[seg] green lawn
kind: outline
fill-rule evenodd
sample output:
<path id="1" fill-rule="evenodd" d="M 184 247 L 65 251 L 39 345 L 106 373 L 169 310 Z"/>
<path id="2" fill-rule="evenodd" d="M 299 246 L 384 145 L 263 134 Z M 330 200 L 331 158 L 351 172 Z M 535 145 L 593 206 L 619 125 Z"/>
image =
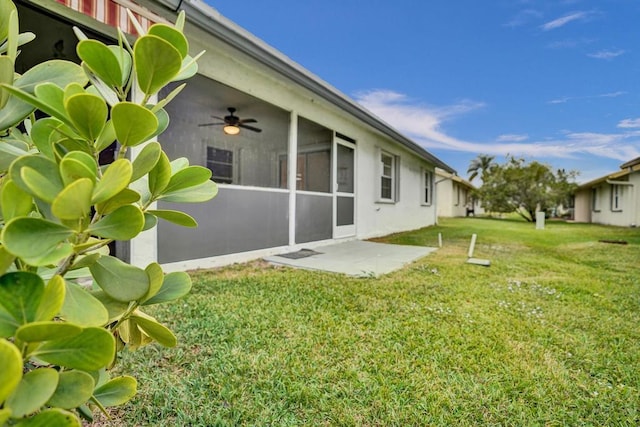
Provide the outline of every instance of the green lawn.
<path id="1" fill-rule="evenodd" d="M 640 230 L 549 222 L 543 231 L 519 220 L 444 219 L 439 226 L 377 239 L 385 242 L 435 246 L 440 232 L 445 244 L 439 251 L 395 273 L 378 278 L 349 278 L 339 275 L 272 267 L 260 262 L 194 273 L 194 290 L 186 299 L 151 313 L 176 331 L 180 345 L 172 350 L 151 346 L 126 356 L 121 369 L 135 372 L 139 382 L 139 395 L 116 415 L 122 425 L 189 426 L 239 425 L 442 426 L 490 425 L 499 426 L 640 426 Z M 464 264 L 471 234 L 478 233 L 475 257 L 491 259 L 490 268 Z M 626 240 L 628 245 L 600 243 L 600 239 Z"/>

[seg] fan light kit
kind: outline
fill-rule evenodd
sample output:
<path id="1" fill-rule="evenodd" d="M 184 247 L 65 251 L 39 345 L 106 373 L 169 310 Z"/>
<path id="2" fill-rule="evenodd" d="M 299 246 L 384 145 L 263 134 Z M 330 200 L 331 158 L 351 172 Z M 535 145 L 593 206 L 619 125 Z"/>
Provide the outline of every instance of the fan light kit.
<path id="1" fill-rule="evenodd" d="M 229 107 L 228 110 L 230 114 L 223 118 L 214 116 L 211 116 L 216 119 L 220 120 L 223 122 L 209 123 L 205 123 L 197 125 L 201 127 L 208 126 L 216 126 L 220 125 L 223 126 L 223 132 L 228 135 L 236 135 L 240 133 L 240 128 L 246 129 L 255 132 L 261 132 L 262 130 L 258 128 L 251 126 L 247 125 L 247 123 L 257 123 L 257 120 L 252 118 L 245 119 L 241 119 L 237 116 L 234 115 L 237 109 L 233 107 Z"/>
<path id="2" fill-rule="evenodd" d="M 232 135 L 236 135 L 240 133 L 240 129 L 238 126 L 234 125 L 226 125 L 223 127 L 223 131 L 225 134 Z"/>

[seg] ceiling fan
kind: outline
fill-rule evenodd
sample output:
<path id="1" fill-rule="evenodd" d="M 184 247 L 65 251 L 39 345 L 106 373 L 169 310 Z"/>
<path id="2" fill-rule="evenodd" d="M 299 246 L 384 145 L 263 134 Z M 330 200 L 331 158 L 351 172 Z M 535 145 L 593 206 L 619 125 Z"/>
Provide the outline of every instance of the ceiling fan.
<path id="1" fill-rule="evenodd" d="M 208 126 L 213 126 L 222 125 L 225 127 L 223 129 L 225 133 L 230 134 L 238 134 L 240 129 L 239 128 L 247 129 L 258 133 L 263 130 L 256 127 L 247 125 L 247 123 L 257 123 L 257 120 L 252 118 L 245 119 L 241 119 L 233 113 L 237 112 L 235 107 L 229 107 L 228 110 L 230 114 L 223 118 L 215 116 L 211 116 L 214 118 L 222 121 L 223 122 L 209 123 L 205 123 L 197 125 L 201 127 Z"/>

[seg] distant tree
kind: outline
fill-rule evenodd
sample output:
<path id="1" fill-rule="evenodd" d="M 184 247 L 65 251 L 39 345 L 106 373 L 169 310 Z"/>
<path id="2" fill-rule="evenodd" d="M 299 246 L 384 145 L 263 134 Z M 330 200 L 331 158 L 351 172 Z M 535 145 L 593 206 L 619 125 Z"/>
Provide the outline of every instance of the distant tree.
<path id="1" fill-rule="evenodd" d="M 515 212 L 528 221 L 534 221 L 536 212 L 549 210 L 566 203 L 575 187 L 573 180 L 577 172 L 566 172 L 563 168 L 554 173 L 550 166 L 534 161 L 528 162 L 521 158 L 509 157 L 503 165 L 494 164 L 483 179 L 483 185 L 478 191 L 479 196 L 482 200 L 486 210 L 490 212 Z"/>
<path id="2" fill-rule="evenodd" d="M 474 159 L 470 163 L 470 165 L 467 171 L 469 175 L 469 181 L 473 181 L 479 174 L 483 181 L 490 172 L 492 166 L 495 165 L 494 160 L 496 157 L 484 154 L 480 154 Z"/>

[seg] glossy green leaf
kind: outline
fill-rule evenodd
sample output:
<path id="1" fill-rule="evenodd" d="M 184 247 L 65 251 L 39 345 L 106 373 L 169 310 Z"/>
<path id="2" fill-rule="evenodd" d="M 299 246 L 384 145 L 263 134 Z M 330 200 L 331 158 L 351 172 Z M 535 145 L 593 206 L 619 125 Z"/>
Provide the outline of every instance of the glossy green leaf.
<path id="1" fill-rule="evenodd" d="M 44 293 L 45 286 L 43 281 L 37 274 L 28 272 L 11 272 L 0 276 L 0 310 L 11 316 L 11 319 L 7 319 L 16 330 L 19 326 L 35 321 L 37 319 L 38 309 L 41 303 Z"/>
<path id="2" fill-rule="evenodd" d="M 88 371 L 93 370 L 97 370 L 108 365 L 112 361 L 115 350 L 115 341 L 112 335 L 105 329 L 97 327 L 90 327 L 84 329 L 81 333 L 72 337 L 43 342 L 31 355 L 47 362 L 63 366 L 68 368 L 77 369 Z"/>
<path id="3" fill-rule="evenodd" d="M 188 168 L 190 166 L 189 161 L 186 157 L 180 157 L 175 159 L 170 162 L 172 175 L 173 175 L 184 169 Z"/>
<path id="4" fill-rule="evenodd" d="M 78 256 L 73 264 L 69 270 L 72 271 L 78 269 L 83 269 L 88 267 L 92 264 L 99 258 L 100 254 L 98 253 L 88 253 L 90 254 L 82 255 Z M 92 243 L 96 244 L 96 240 Z"/>
<path id="5" fill-rule="evenodd" d="M 35 320 L 40 321 L 47 321 L 52 319 L 60 313 L 65 299 L 65 294 L 66 290 L 64 280 L 60 275 L 54 275 L 47 283 L 44 290 L 43 296 L 37 310 Z"/>
<path id="6" fill-rule="evenodd" d="M 194 218 L 184 212 L 172 210 L 148 210 L 147 212 L 174 224 L 186 227 L 197 227 L 198 224 Z"/>
<path id="7" fill-rule="evenodd" d="M 72 131 L 64 125 L 64 123 L 57 119 L 52 117 L 47 117 L 37 120 L 33 125 L 30 134 L 34 144 L 42 154 L 51 160 L 55 160 L 53 144 L 63 138 L 62 134 L 56 130 L 68 133 Z"/>
<path id="8" fill-rule="evenodd" d="M 159 125 L 159 121 L 155 114 L 148 109 L 140 105 L 129 102 L 120 102 L 112 108 L 111 118 L 118 141 L 124 146 L 135 146 L 148 140 L 156 131 Z"/>
<path id="9" fill-rule="evenodd" d="M 0 0 L 0 11 L 2 12 L 0 15 L 0 42 L 3 42 L 8 37 L 9 33 L 9 23 L 12 12 L 17 12 L 16 6 L 9 0 Z M 2 401 L 0 398 L 0 402 Z"/>
<path id="10" fill-rule="evenodd" d="M 14 63 L 12 59 L 7 56 L 0 56 L 0 84 L 12 85 L 14 77 Z M 9 92 L 5 91 L 0 88 L 0 109 L 5 106 L 10 96 Z"/>
<path id="11" fill-rule="evenodd" d="M 96 95 L 86 93 L 71 96 L 65 100 L 65 108 L 70 119 L 73 123 L 80 134 L 92 142 L 97 139 L 101 133 L 106 123 L 108 113 L 108 109 L 104 99 Z"/>
<path id="12" fill-rule="evenodd" d="M 64 100 L 64 89 L 53 83 L 48 82 L 44 82 L 35 86 L 34 93 L 37 99 L 49 106 L 52 109 L 56 111 L 55 117 L 67 117 L 67 113 L 65 109 Z"/>
<path id="13" fill-rule="evenodd" d="M 109 318 L 107 310 L 103 304 L 84 288 L 72 282 L 65 281 L 65 300 L 60 312 L 62 318 L 69 322 L 77 324 L 84 327 L 95 326 L 103 326 L 108 322 Z"/>
<path id="14" fill-rule="evenodd" d="M 100 214 L 105 215 L 110 213 L 123 206 L 131 204 L 140 201 L 140 194 L 133 190 L 126 188 L 103 203 L 97 205 L 96 208 Z"/>
<path id="15" fill-rule="evenodd" d="M 121 87 L 123 82 L 122 69 L 118 59 L 112 50 L 106 45 L 96 40 L 89 39 L 82 40 L 77 44 L 76 49 L 79 57 L 85 62 L 92 72 L 108 85 L 114 87 Z"/>
<path id="16" fill-rule="evenodd" d="M 18 125 L 36 109 L 26 102 L 14 96 L 10 96 L 4 108 L 0 108 L 0 131 L 3 131 Z M 4 90 L 11 91 L 5 88 Z"/>
<path id="17" fill-rule="evenodd" d="M 20 157 L 29 154 L 24 149 L 13 144 L 6 143 L 2 143 L 0 146 L 0 171 L 6 171 L 10 168 L 11 163 Z"/>
<path id="18" fill-rule="evenodd" d="M 38 64 L 28 70 L 20 77 L 15 80 L 14 85 L 28 93 L 34 93 L 37 85 L 45 82 L 52 83 L 64 89 L 68 85 L 74 83 L 83 87 L 87 84 L 88 79 L 81 67 L 73 62 L 65 60 L 50 60 Z"/>
<path id="19" fill-rule="evenodd" d="M 190 276 L 184 272 L 173 272 L 167 274 L 159 291 L 153 296 L 144 302 L 142 305 L 148 305 L 167 302 L 175 300 L 184 296 L 191 290 L 192 284 Z"/>
<path id="20" fill-rule="evenodd" d="M 21 420 L 14 425 L 17 427 L 81 427 L 80 421 L 76 415 L 71 412 L 58 408 L 54 408 L 52 409 L 46 409 L 32 417 Z"/>
<path id="21" fill-rule="evenodd" d="M 87 88 L 87 92 L 102 97 L 109 106 L 112 107 L 119 103 L 120 99 L 118 95 L 114 89 L 103 81 L 92 72 L 87 65 L 83 61 L 82 66 L 83 70 L 84 70 L 89 78 L 90 82 L 90 86 Z"/>
<path id="22" fill-rule="evenodd" d="M 7 397 L 13 392 L 20 382 L 23 374 L 23 369 L 22 356 L 16 346 L 4 339 L 0 339 L 0 365 L 3 369 L 0 369 L 0 402 L 4 402 Z"/>
<path id="23" fill-rule="evenodd" d="M 117 209 L 90 226 L 88 230 L 91 234 L 104 238 L 119 240 L 129 240 L 135 237 L 142 231 L 144 224 L 144 216 L 140 208 L 134 205 L 125 205 Z"/>
<path id="24" fill-rule="evenodd" d="M 84 218 L 90 214 L 92 205 L 91 200 L 94 184 L 90 178 L 80 178 L 70 184 L 56 196 L 52 204 L 52 212 L 59 218 L 65 220 L 72 220 Z"/>
<path id="25" fill-rule="evenodd" d="M 187 39 L 182 32 L 173 27 L 166 24 L 158 23 L 151 26 L 148 30 L 148 34 L 151 35 L 157 36 L 168 42 L 179 51 L 182 58 L 184 58 L 188 55 L 189 47 Z"/>
<path id="26" fill-rule="evenodd" d="M 7 223 L 2 232 L 1 239 L 8 251 L 19 257 L 32 260 L 37 259 L 44 258 L 59 247 L 57 246 L 75 233 L 72 230 L 62 225 L 44 219 L 27 217 L 22 217 L 14 219 Z"/>
<path id="27" fill-rule="evenodd" d="M 108 296 L 104 291 L 101 290 L 91 291 L 91 295 L 103 305 L 106 309 L 108 313 L 108 323 L 112 322 L 119 319 L 129 308 L 129 303 L 127 302 L 118 301 Z"/>
<path id="28" fill-rule="evenodd" d="M 122 46 L 114 45 L 110 45 L 109 48 L 113 53 L 118 61 L 121 71 L 122 80 L 121 81 L 120 86 L 124 87 L 129 79 L 132 69 L 133 63 L 133 59 L 129 51 L 126 47 Z"/>
<path id="29" fill-rule="evenodd" d="M 135 322 L 141 330 L 160 344 L 166 347 L 174 347 L 177 343 L 177 339 L 173 333 L 166 327 L 149 316 L 132 315 L 131 320 Z"/>
<path id="30" fill-rule="evenodd" d="M 1 410 L 0 408 L 0 425 L 2 425 L 4 426 L 7 421 L 11 418 L 11 412 L 10 410 L 6 408 L 2 408 Z"/>
<path id="31" fill-rule="evenodd" d="M 1 206 L 2 216 L 5 222 L 10 220 L 16 217 L 28 215 L 33 209 L 33 200 L 30 194 L 23 191 L 12 181 L 8 179 L 2 187 Z"/>
<path id="32" fill-rule="evenodd" d="M 137 382 L 135 378 L 128 376 L 123 376 L 112 379 L 94 391 L 94 396 L 104 408 L 109 407 L 122 405 L 131 399 L 137 392 Z"/>
<path id="33" fill-rule="evenodd" d="M 41 321 L 39 322 L 31 322 L 20 327 L 16 332 L 16 338 L 27 343 L 38 342 L 53 340 L 74 336 L 82 332 L 82 327 L 68 322 L 48 321 Z"/>
<path id="34" fill-rule="evenodd" d="M 145 271 L 141 269 L 126 263 L 112 256 L 103 256 L 96 261 L 90 268 L 93 277 L 96 282 L 110 297 L 122 302 L 138 300 L 143 297 L 149 291 L 149 280 Z"/>
<path id="35" fill-rule="evenodd" d="M 10 266 L 12 266 L 15 259 L 15 255 L 14 255 L 7 251 L 7 250 L 4 246 L 0 246 L 0 275 L 5 273 Z M 0 332 L 0 336 L 4 336 L 1 334 Z"/>
<path id="36" fill-rule="evenodd" d="M 63 158 L 59 166 L 61 178 L 65 186 L 67 186 L 75 181 L 83 178 L 91 180 L 93 184 L 97 178 L 97 166 L 94 160 L 89 154 L 79 151 L 73 151 Z M 86 156 L 93 162 L 93 165 L 89 166 L 80 159 L 75 157 Z"/>
<path id="37" fill-rule="evenodd" d="M 22 167 L 20 177 L 23 183 L 27 186 L 29 193 L 49 203 L 52 203 L 63 188 L 60 181 L 48 179 L 48 176 L 35 169 L 28 167 Z"/>
<path id="38" fill-rule="evenodd" d="M 205 52 L 201 52 L 195 59 L 189 56 L 185 57 L 182 62 L 180 71 L 171 81 L 179 81 L 188 79 L 192 77 L 197 74 L 198 68 L 197 58 L 198 58 Z"/>
<path id="39" fill-rule="evenodd" d="M 148 173 L 156 164 L 161 154 L 162 150 L 161 145 L 157 142 L 153 141 L 145 145 L 133 161 L 133 174 L 131 180 L 135 181 Z"/>
<path id="40" fill-rule="evenodd" d="M 166 41 L 159 37 L 152 35 L 146 35 L 138 39 L 134 45 L 134 65 L 137 75 L 137 79 L 140 89 L 146 94 L 153 94 L 157 92 L 173 79 L 176 74 L 180 71 L 182 63 L 182 56 L 179 50 Z"/>
<path id="41" fill-rule="evenodd" d="M 66 101 L 71 97 L 75 95 L 87 94 L 86 93 L 85 87 L 86 86 L 75 83 L 71 83 L 64 87 L 64 96 L 63 101 L 66 105 Z"/>
<path id="42" fill-rule="evenodd" d="M 98 152 L 102 151 L 114 143 L 117 137 L 113 125 L 113 123 L 110 119 L 105 125 L 104 129 L 95 143 L 95 147 Z"/>
<path id="43" fill-rule="evenodd" d="M 48 406 L 66 409 L 73 409 L 87 402 L 91 397 L 93 393 L 95 385 L 93 377 L 88 373 L 76 370 L 73 370 L 60 373 L 57 387 L 47 403 Z"/>
<path id="44" fill-rule="evenodd" d="M 126 159 L 118 159 L 108 166 L 103 175 L 95 187 L 92 200 L 93 204 L 103 203 L 116 195 L 126 188 L 131 180 L 132 172 L 132 165 L 130 161 Z"/>
<path id="45" fill-rule="evenodd" d="M 50 399 L 57 387 L 59 375 L 55 369 L 51 368 L 39 368 L 25 374 L 17 387 L 4 404 L 12 411 L 12 417 L 19 418 L 35 413 Z"/>
<path id="46" fill-rule="evenodd" d="M 208 181 L 200 185 L 177 191 L 163 194 L 160 198 L 165 201 L 179 203 L 198 203 L 210 200 L 216 196 L 218 191 L 218 187 L 214 181 Z"/>
<path id="47" fill-rule="evenodd" d="M 2 86 L 3 90 L 8 91 L 12 95 L 3 109 L 0 109 L 0 128 L 5 129 L 9 126 L 16 125 L 33 112 L 36 108 L 49 115 L 57 118 L 69 126 L 74 127 L 69 119 L 55 108 L 44 102 L 35 96 L 16 87 L 8 86 Z"/>
<path id="48" fill-rule="evenodd" d="M 146 212 L 145 213 L 144 215 L 145 219 L 145 223 L 142 231 L 146 231 L 156 226 L 158 221 L 157 217 L 153 215 Z"/>
<path id="49" fill-rule="evenodd" d="M 156 164 L 149 173 L 149 189 L 153 197 L 159 196 L 164 190 L 169 183 L 171 178 L 171 165 L 168 158 L 164 152 L 162 152 Z"/>
<path id="50" fill-rule="evenodd" d="M 18 15 L 17 10 L 11 10 L 9 16 L 7 36 L 8 36 L 7 43 L 7 56 L 15 61 L 17 57 L 17 45 L 19 30 Z"/>
<path id="51" fill-rule="evenodd" d="M 173 174 L 167 186 L 164 190 L 165 193 L 171 193 L 200 185 L 210 180 L 212 173 L 210 169 L 200 166 L 190 166 Z"/>
<path id="52" fill-rule="evenodd" d="M 154 262 L 150 264 L 145 268 L 145 272 L 149 278 L 149 290 L 147 293 L 140 301 L 143 302 L 155 296 L 161 288 L 163 284 L 164 280 L 164 273 L 160 265 Z"/>
<path id="53" fill-rule="evenodd" d="M 32 189 L 30 185 L 36 185 L 34 182 L 28 183 L 23 180 L 22 175 L 22 169 L 29 168 L 41 175 L 36 179 L 43 179 L 49 182 L 46 186 L 52 190 L 55 194 L 50 195 L 45 193 L 43 200 L 51 202 L 57 193 L 64 187 L 58 171 L 58 165 L 52 160 L 40 155 L 28 155 L 20 158 L 13 162 L 9 170 L 9 174 L 14 183 L 20 187 L 24 191 L 33 194 Z M 39 195 L 43 190 L 39 188 L 34 188 Z"/>

